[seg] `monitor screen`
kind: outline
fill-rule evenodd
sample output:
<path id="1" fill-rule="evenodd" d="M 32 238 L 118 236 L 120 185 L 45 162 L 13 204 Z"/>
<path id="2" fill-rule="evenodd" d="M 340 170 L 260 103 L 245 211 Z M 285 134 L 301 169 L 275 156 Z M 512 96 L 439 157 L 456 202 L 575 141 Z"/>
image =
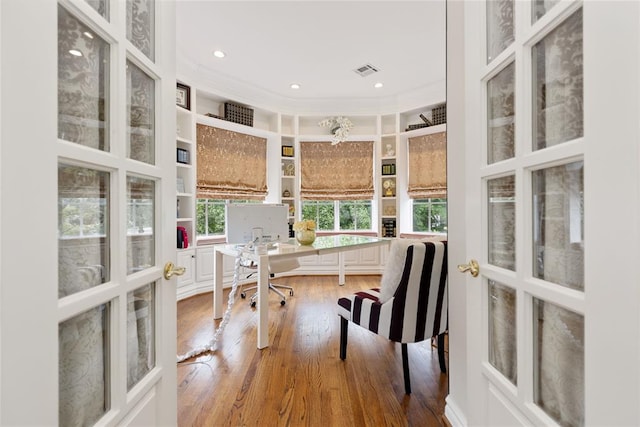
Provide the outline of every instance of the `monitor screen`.
<path id="1" fill-rule="evenodd" d="M 261 243 L 287 242 L 289 238 L 288 209 L 288 205 L 284 204 L 231 203 L 226 204 L 225 216 L 226 224 L 227 242 L 233 244 L 244 244 L 256 240 L 256 237 L 261 236 Z"/>

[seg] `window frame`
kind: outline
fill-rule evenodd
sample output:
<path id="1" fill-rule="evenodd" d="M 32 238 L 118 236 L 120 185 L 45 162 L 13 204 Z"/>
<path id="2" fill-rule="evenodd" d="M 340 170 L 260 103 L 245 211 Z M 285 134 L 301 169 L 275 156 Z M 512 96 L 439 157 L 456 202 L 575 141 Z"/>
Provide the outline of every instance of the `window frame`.
<path id="1" fill-rule="evenodd" d="M 300 200 L 301 208 L 300 210 L 302 219 L 313 219 L 318 225 L 317 232 L 336 233 L 348 232 L 351 233 L 377 233 L 376 222 L 374 216 L 375 211 L 374 207 L 374 199 L 367 199 L 365 200 Z M 345 203 L 350 203 L 356 205 L 368 203 L 370 214 L 369 220 L 372 227 L 365 229 L 342 229 L 340 221 L 340 208 Z M 333 211 L 333 227 L 330 229 L 326 229 L 320 228 L 321 221 L 317 213 L 318 209 L 316 209 L 316 214 L 314 218 L 308 218 L 304 216 L 305 204 L 311 205 L 315 204 L 317 206 L 322 203 L 323 204 L 331 204 Z"/>
<path id="2" fill-rule="evenodd" d="M 411 232 L 413 234 L 445 235 L 448 233 L 448 202 L 446 197 L 442 198 L 411 199 L 411 204 L 410 208 Z M 433 230 L 431 222 L 432 210 L 434 206 L 443 206 L 445 213 L 444 226 L 443 230 Z M 428 225 L 426 231 L 420 230 L 418 231 L 415 229 L 416 225 L 414 218 L 416 214 L 416 208 L 421 205 L 427 205 L 427 215 L 426 222 Z"/>

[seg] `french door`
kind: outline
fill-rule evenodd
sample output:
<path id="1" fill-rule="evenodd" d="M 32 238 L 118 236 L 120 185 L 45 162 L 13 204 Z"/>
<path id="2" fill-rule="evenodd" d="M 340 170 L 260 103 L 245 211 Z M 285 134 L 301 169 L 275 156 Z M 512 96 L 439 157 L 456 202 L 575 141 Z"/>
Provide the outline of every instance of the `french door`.
<path id="1" fill-rule="evenodd" d="M 2 288 L 0 333 L 2 390 L 0 394 L 0 425 L 172 425 L 176 423 L 176 296 L 175 279 L 164 279 L 164 263 L 175 260 L 175 43 L 174 2 L 146 0 L 7 0 L 0 3 L 2 53 L 2 154 L 0 166 L 2 189 Z"/>
<path id="2" fill-rule="evenodd" d="M 528 1 L 499 0 L 464 2 L 464 72 L 464 90 L 456 101 L 464 106 L 464 157 L 460 164 L 465 170 L 465 247 L 452 257 L 465 273 L 466 298 L 467 422 L 471 425 L 638 425 L 638 388 L 639 324 L 638 236 L 639 180 L 638 124 L 640 12 L 638 2 L 595 1 Z"/>

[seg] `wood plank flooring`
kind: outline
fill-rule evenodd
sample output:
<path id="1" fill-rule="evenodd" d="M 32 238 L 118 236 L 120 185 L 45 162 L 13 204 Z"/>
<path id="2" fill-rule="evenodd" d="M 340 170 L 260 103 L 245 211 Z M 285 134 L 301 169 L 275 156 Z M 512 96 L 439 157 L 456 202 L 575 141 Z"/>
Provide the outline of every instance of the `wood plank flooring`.
<path id="1" fill-rule="evenodd" d="M 378 286 L 380 276 L 347 276 L 345 286 L 337 286 L 337 276 L 295 276 L 277 279 L 273 282 L 294 286 L 294 294 L 283 307 L 275 293 L 270 293 L 269 310 L 270 347 L 262 350 L 256 349 L 256 313 L 245 300 L 237 296 L 230 318 L 215 352 L 202 355 L 178 365 L 178 418 L 180 426 L 435 426 L 447 426 L 443 418 L 444 400 L 448 391 L 448 375 L 440 373 L 436 350 L 428 342 L 408 344 L 411 375 L 412 395 L 405 395 L 404 390 L 400 344 L 393 343 L 350 323 L 346 361 L 339 359 L 339 320 L 336 309 L 338 297 L 360 290 Z M 183 354 L 210 341 L 220 321 L 212 321 L 212 293 L 206 293 L 178 302 L 178 353 Z M 223 306 L 227 307 L 227 290 Z"/>

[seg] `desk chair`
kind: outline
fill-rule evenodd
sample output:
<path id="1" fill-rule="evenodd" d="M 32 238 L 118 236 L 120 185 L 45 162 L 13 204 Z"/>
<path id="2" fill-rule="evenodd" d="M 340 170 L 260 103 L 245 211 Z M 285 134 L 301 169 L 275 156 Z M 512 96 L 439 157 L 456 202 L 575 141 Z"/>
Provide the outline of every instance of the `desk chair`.
<path id="1" fill-rule="evenodd" d="M 269 275 L 271 279 L 277 274 L 292 270 L 300 266 L 298 259 L 293 258 L 291 259 L 282 259 L 284 260 L 272 259 L 269 260 Z M 279 290 L 281 289 L 285 289 L 289 291 L 289 295 L 292 296 L 294 292 L 292 287 L 283 285 L 272 284 L 269 280 L 269 290 L 274 291 L 281 299 L 280 304 L 285 306 L 286 300 L 285 294 Z M 247 288 L 246 290 L 242 289 L 240 295 L 244 299 L 247 295 L 247 291 L 255 290 L 254 294 L 250 297 L 250 306 L 255 308 L 257 300 L 257 285 Z M 247 277 L 248 279 L 257 273 L 257 265 L 253 263 L 246 267 L 254 270 Z"/>
<path id="2" fill-rule="evenodd" d="M 397 239 L 392 242 L 387 262 L 381 281 L 381 287 L 359 292 L 347 297 L 343 297 L 338 300 L 338 312 L 341 322 L 340 345 L 340 359 L 346 360 L 347 333 L 349 321 L 392 341 L 401 343 L 405 389 L 406 394 L 411 394 L 407 343 L 419 342 L 438 337 L 438 354 L 441 372 L 446 372 L 444 348 L 444 336 L 448 327 L 447 268 L 447 243 L 443 241 L 416 241 Z"/>

